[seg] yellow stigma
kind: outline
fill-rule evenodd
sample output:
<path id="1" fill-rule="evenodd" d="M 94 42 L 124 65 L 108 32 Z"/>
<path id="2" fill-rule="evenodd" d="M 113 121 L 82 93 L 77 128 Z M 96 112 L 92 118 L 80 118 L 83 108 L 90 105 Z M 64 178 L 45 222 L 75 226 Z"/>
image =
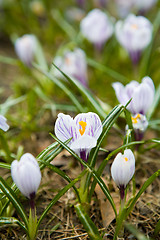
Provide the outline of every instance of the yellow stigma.
<path id="1" fill-rule="evenodd" d="M 126 160 L 124 161 L 128 161 L 128 158 L 127 157 L 123 158 Z"/>
<path id="2" fill-rule="evenodd" d="M 138 29 L 138 25 L 137 24 L 133 24 L 132 23 L 131 28 L 137 30 Z"/>
<path id="3" fill-rule="evenodd" d="M 79 124 L 82 128 L 83 129 L 79 129 L 80 134 L 83 135 L 85 131 L 85 129 L 87 125 L 87 123 L 83 121 L 80 121 Z"/>
<path id="4" fill-rule="evenodd" d="M 137 122 L 138 124 L 138 120 L 136 120 L 141 118 L 141 115 L 139 114 L 137 114 L 136 117 L 131 117 L 132 121 L 132 123 L 136 124 Z"/>

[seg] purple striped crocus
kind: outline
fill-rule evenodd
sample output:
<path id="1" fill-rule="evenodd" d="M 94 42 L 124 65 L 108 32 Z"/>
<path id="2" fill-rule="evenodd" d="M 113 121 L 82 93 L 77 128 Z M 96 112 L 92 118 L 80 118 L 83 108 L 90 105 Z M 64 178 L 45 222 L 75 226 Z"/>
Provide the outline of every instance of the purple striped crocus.
<path id="1" fill-rule="evenodd" d="M 90 112 L 86 113 L 82 113 L 77 115 L 74 119 L 70 116 L 62 113 L 58 114 L 58 117 L 55 124 L 55 133 L 58 138 L 63 142 L 69 139 L 70 138 L 72 138 L 68 145 L 76 154 L 84 160 L 87 161 L 91 149 L 95 147 L 97 143 L 97 139 L 98 139 L 102 132 L 102 124 L 100 119 L 98 115 L 94 113 Z"/>
<path id="2" fill-rule="evenodd" d="M 0 129 L 1 129 L 6 132 L 9 128 L 9 126 L 6 122 L 7 120 L 4 116 L 0 115 Z"/>

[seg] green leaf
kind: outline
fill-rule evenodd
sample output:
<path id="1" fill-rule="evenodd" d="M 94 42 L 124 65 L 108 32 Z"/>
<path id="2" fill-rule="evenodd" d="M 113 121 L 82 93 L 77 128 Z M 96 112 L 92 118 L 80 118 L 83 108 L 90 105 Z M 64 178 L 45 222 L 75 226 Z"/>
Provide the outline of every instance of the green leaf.
<path id="1" fill-rule="evenodd" d="M 126 216 L 128 216 L 132 210 L 135 204 L 144 191 L 148 188 L 148 186 L 152 184 L 152 183 L 160 174 L 160 170 L 159 170 L 155 172 L 152 176 L 147 179 L 139 191 L 133 199 L 129 207 L 128 208 Z"/>
<path id="2" fill-rule="evenodd" d="M 89 65 L 105 73 L 109 76 L 121 82 L 128 82 L 128 79 L 126 77 L 112 69 L 101 64 L 92 59 L 88 58 L 87 61 Z"/>
<path id="3" fill-rule="evenodd" d="M 22 205 L 21 204 L 19 200 L 14 192 L 10 187 L 1 176 L 0 179 L 0 188 L 4 193 L 9 200 L 10 200 L 18 213 L 24 222 L 26 227 L 28 226 L 28 220 Z"/>
<path id="4" fill-rule="evenodd" d="M 63 178 L 68 182 L 71 183 L 72 181 L 67 174 L 66 174 L 58 168 L 53 165 L 50 164 L 43 161 L 39 161 L 41 162 L 53 171 L 55 172 Z M 79 193 L 76 187 L 74 185 L 73 188 L 77 196 L 79 203 L 81 201 L 80 198 Z"/>
<path id="5" fill-rule="evenodd" d="M 0 162 L 0 168 L 10 169 L 9 170 L 11 169 L 11 165 L 9 164 L 4 163 Z"/>
<path id="6" fill-rule="evenodd" d="M 35 68 L 36 69 L 43 74 L 57 85 L 70 99 L 75 105 L 76 106 L 78 111 L 82 112 L 84 111 L 84 107 L 81 105 L 77 99 L 77 98 L 72 92 L 69 88 L 67 88 L 65 84 L 61 81 L 46 71 L 41 68 L 41 67 L 34 63 L 33 64 L 33 65 Z"/>
<path id="7" fill-rule="evenodd" d="M 85 167 L 86 167 L 89 172 L 91 173 L 98 183 L 104 193 L 111 204 L 112 207 L 114 211 L 116 216 L 117 216 L 117 213 L 115 205 L 111 195 L 110 194 L 110 193 L 107 187 L 102 179 L 97 175 L 96 171 L 95 171 L 83 160 L 76 155 L 75 152 L 72 151 L 68 146 L 53 135 L 51 136 L 57 141 L 71 154 Z"/>
<path id="8" fill-rule="evenodd" d="M 41 222 L 47 214 L 51 208 L 64 194 L 72 187 L 73 187 L 76 182 L 78 182 L 85 173 L 85 171 L 83 171 L 80 175 L 71 182 L 61 190 L 59 192 L 53 199 L 46 208 L 42 214 L 39 220 L 37 226 L 37 230 Z"/>
<path id="9" fill-rule="evenodd" d="M 14 225 L 14 224 L 18 225 L 24 230 L 25 230 L 26 233 L 27 231 L 27 230 L 24 224 L 17 219 L 13 217 L 0 217 L 0 225 Z"/>
<path id="10" fill-rule="evenodd" d="M 61 72 L 61 73 L 71 84 L 77 88 L 77 89 L 83 96 L 86 100 L 87 102 L 97 114 L 103 118 L 107 117 L 106 116 L 106 114 L 103 110 L 98 102 L 94 97 L 89 90 L 84 87 L 78 80 L 72 78 L 67 75 L 62 71 L 53 63 L 52 63 L 59 72 Z M 84 107 L 83 110 L 80 112 L 84 112 Z"/>
<path id="11" fill-rule="evenodd" d="M 102 238 L 99 233 L 97 228 L 91 219 L 85 211 L 81 204 L 76 204 L 75 206 L 76 212 L 80 220 L 88 234 L 89 238 L 89 239 L 94 240 L 102 240 Z"/>

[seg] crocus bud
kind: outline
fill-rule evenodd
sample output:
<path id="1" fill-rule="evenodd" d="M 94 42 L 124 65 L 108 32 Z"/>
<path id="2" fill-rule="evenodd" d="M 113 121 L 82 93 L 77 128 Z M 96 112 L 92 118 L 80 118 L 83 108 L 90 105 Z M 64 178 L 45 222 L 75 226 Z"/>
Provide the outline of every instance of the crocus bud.
<path id="1" fill-rule="evenodd" d="M 152 25 L 148 19 L 142 16 L 136 16 L 132 14 L 131 14 L 123 21 L 121 21 L 121 20 L 117 22 L 115 28 L 115 32 L 117 39 L 122 46 L 127 50 L 134 64 L 135 64 L 139 61 L 142 50 L 146 48 L 149 44 L 151 42 L 152 36 Z"/>
<path id="2" fill-rule="evenodd" d="M 113 87 L 115 91 L 117 98 L 121 104 L 126 105 L 128 101 L 132 98 L 132 99 L 128 106 L 127 107 L 128 110 L 134 115 L 138 113 L 145 115 L 151 106 L 153 102 L 155 93 L 154 83 L 150 77 L 147 76 L 143 78 L 141 83 L 139 83 L 136 81 L 132 81 L 128 84 L 125 86 L 123 86 L 120 82 L 116 82 L 112 84 Z"/>
<path id="3" fill-rule="evenodd" d="M 9 126 L 6 122 L 7 120 L 4 116 L 0 115 L 0 129 L 1 129 L 6 132 L 9 128 Z"/>
<path id="4" fill-rule="evenodd" d="M 36 43 L 36 37 L 35 39 L 34 35 L 30 34 L 26 34 L 16 40 L 15 45 L 15 50 L 18 56 L 23 63 L 29 67 L 33 66 L 32 65 L 32 63 L 36 49 L 37 44 Z"/>
<path id="5" fill-rule="evenodd" d="M 113 179 L 118 187 L 121 188 L 123 187 L 125 189 L 127 185 L 133 176 L 135 171 L 135 158 L 133 152 L 129 149 L 128 149 L 124 151 L 124 154 L 120 153 L 118 153 L 113 162 L 111 168 L 111 174 Z"/>
<path id="6" fill-rule="evenodd" d="M 107 15 L 102 11 L 98 9 L 93 9 L 93 10 L 89 12 L 87 16 L 83 19 L 82 20 L 80 24 L 80 29 L 84 37 L 87 39 L 96 46 L 96 47 L 101 48 L 106 41 L 112 36 L 113 32 L 113 26 Z"/>
<path id="7" fill-rule="evenodd" d="M 65 56 L 59 56 L 55 57 L 54 62 L 55 65 L 57 66 L 66 74 L 77 79 L 78 80 L 86 87 L 88 86 L 87 73 L 87 69 L 86 56 L 84 51 L 78 48 L 77 48 L 73 51 L 66 51 L 64 55 Z M 55 68 L 54 74 L 58 77 L 63 77 L 61 73 L 56 69 Z"/>
<path id="8" fill-rule="evenodd" d="M 34 198 L 35 195 L 39 186 L 41 179 L 41 174 L 39 166 L 36 159 L 35 158 L 32 154 L 28 153 L 26 153 L 21 157 L 20 161 L 14 160 L 11 165 L 11 172 L 12 178 L 15 183 L 23 195 L 30 199 Z"/>

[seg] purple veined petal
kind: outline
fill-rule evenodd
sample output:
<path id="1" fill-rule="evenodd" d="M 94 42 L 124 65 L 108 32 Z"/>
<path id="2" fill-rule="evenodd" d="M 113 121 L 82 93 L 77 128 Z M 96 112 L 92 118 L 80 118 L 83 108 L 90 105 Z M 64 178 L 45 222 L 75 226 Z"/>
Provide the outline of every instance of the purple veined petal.
<path id="1" fill-rule="evenodd" d="M 136 81 L 134 80 L 130 82 L 130 83 L 125 86 L 125 90 L 127 95 L 129 99 L 133 97 L 133 95 L 135 88 L 139 86 L 139 83 Z"/>
<path id="2" fill-rule="evenodd" d="M 1 129 L 6 132 L 9 128 L 9 126 L 6 122 L 7 120 L 4 116 L 0 115 L 0 129 Z"/>
<path id="3" fill-rule="evenodd" d="M 87 156 L 92 148 L 96 146 L 97 142 L 97 140 L 95 138 L 88 135 L 82 135 L 82 136 L 73 142 L 70 146 L 71 149 L 79 156 L 80 156 L 80 152 L 84 151 L 86 152 L 86 156 Z"/>
<path id="4" fill-rule="evenodd" d="M 74 120 L 76 124 L 78 130 L 83 132 L 84 135 L 88 135 L 93 137 L 97 139 L 98 139 L 100 135 L 102 132 L 102 124 L 100 119 L 98 115 L 94 113 L 90 112 L 86 113 L 79 114 L 77 115 Z M 82 122 L 87 123 L 85 124 L 87 125 L 83 126 L 82 125 L 81 121 Z M 85 129 L 83 128 L 85 127 Z"/>
<path id="5" fill-rule="evenodd" d="M 94 113 L 90 112 L 89 114 L 90 122 L 90 134 L 88 135 L 95 137 L 97 139 L 98 139 L 102 132 L 102 123 L 98 115 Z"/>
<path id="6" fill-rule="evenodd" d="M 133 101 L 132 103 L 134 110 L 135 113 L 140 113 L 144 115 L 145 115 L 148 110 L 152 104 L 154 99 L 154 93 L 148 84 L 144 83 L 141 83 L 138 88 L 135 89 L 133 96 Z"/>
<path id="7" fill-rule="evenodd" d="M 76 132 L 75 124 L 73 118 L 68 115 L 62 114 L 64 113 L 60 113 L 59 115 L 58 113 L 58 117 L 55 124 L 55 134 L 60 140 L 64 142 L 65 141 L 71 138 L 74 138 L 76 135 L 75 130 Z M 73 141 L 72 139 L 69 144 Z"/>

